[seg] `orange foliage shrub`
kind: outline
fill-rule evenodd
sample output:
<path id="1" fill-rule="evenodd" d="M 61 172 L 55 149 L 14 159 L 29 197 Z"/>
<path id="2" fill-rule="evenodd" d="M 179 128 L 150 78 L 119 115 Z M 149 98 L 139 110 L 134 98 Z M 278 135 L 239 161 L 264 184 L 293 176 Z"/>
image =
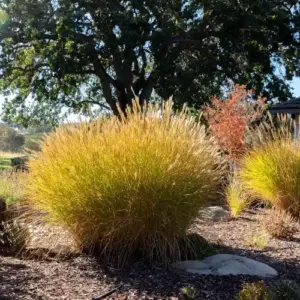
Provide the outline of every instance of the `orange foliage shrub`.
<path id="1" fill-rule="evenodd" d="M 203 107 L 204 115 L 210 127 L 211 133 L 217 140 L 221 149 L 232 159 L 235 160 L 239 159 L 246 149 L 246 145 L 245 136 L 247 127 L 251 125 L 251 123 L 256 121 L 262 116 L 265 105 L 265 101 L 260 95 L 257 101 L 247 101 L 247 99 L 251 99 L 254 94 L 252 90 L 248 91 L 245 86 L 236 85 L 233 93 L 225 100 L 217 98 L 213 99 L 210 105 L 206 105 Z"/>

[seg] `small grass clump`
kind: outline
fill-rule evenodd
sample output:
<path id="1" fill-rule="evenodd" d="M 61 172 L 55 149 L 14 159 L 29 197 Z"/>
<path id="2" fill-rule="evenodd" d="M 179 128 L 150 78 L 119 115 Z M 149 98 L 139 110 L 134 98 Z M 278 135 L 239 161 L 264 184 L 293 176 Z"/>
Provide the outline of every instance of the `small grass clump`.
<path id="1" fill-rule="evenodd" d="M 295 282 L 288 280 L 280 280 L 269 287 L 265 283 L 264 281 L 260 281 L 249 284 L 245 284 L 241 290 L 238 295 L 238 300 L 300 300 L 300 289 L 299 285 Z"/>
<path id="2" fill-rule="evenodd" d="M 10 171 L 6 170 L 8 171 L 0 171 L 0 198 L 4 200 L 7 206 L 20 202 L 24 197 L 24 180 L 26 175 L 24 173 L 20 172 L 16 172 L 11 170 Z"/>
<path id="3" fill-rule="evenodd" d="M 0 247 L 5 247 L 10 249 L 14 252 L 16 253 L 20 253 L 24 250 L 25 250 L 27 242 L 29 239 L 29 233 L 27 228 L 26 225 L 21 222 L 20 219 L 17 218 L 5 221 L 0 224 Z"/>
<path id="4" fill-rule="evenodd" d="M 249 284 L 245 284 L 242 289 L 239 293 L 237 299 L 239 300 L 271 300 L 271 294 L 269 289 L 264 282 L 265 281 L 260 281 Z"/>
<path id="5" fill-rule="evenodd" d="M 231 213 L 232 216 L 235 217 L 239 216 L 251 203 L 252 202 L 251 195 L 245 188 L 241 182 L 236 175 L 235 175 L 231 177 L 228 184 L 225 189 L 225 195 L 227 203 L 230 209 Z"/>
<path id="6" fill-rule="evenodd" d="M 246 239 L 245 244 L 249 247 L 255 248 L 261 250 L 262 250 L 266 248 L 268 243 L 268 239 L 264 234 L 260 233 L 253 233 Z"/>
<path id="7" fill-rule="evenodd" d="M 243 159 L 240 171 L 240 176 L 244 185 L 255 195 L 267 202 L 272 204 L 276 209 L 283 210 L 289 213 L 294 217 L 298 217 L 300 212 L 300 159 L 299 144 L 293 144 L 288 140 L 276 140 L 265 143 L 267 144 L 255 148 Z"/>
<path id="8" fill-rule="evenodd" d="M 199 294 L 199 293 L 195 288 L 190 286 L 185 286 L 187 287 L 183 287 L 181 290 L 182 297 L 180 298 L 183 300 L 193 299 L 197 299 L 197 298 Z"/>
<path id="9" fill-rule="evenodd" d="M 131 109 L 127 109 L 127 116 L 104 118 L 92 123 L 84 123 L 64 126 L 45 138 L 41 151 L 29 164 L 31 170 L 28 182 L 28 198 L 34 208 L 46 213 L 49 221 L 62 225 L 74 236 L 79 245 L 89 250 L 96 249 L 110 258 L 114 256 L 120 263 L 124 263 L 134 254 L 139 253 L 149 260 L 158 260 L 166 263 L 182 256 L 178 239 L 185 235 L 193 220 L 197 218 L 199 209 L 206 205 L 209 200 L 215 197 L 222 170 L 221 159 L 214 141 L 206 135 L 205 127 L 194 121 L 185 110 L 174 114 L 170 102 L 166 103 L 163 107 L 155 106 L 140 107 L 136 100 Z"/>
<path id="10" fill-rule="evenodd" d="M 296 219 L 294 218 L 288 213 L 284 211 L 280 210 L 270 209 L 267 213 L 263 220 L 263 224 L 265 229 L 269 235 L 275 238 L 282 238 L 280 239 L 287 238 L 291 238 L 296 231 L 297 230 L 296 225 Z"/>

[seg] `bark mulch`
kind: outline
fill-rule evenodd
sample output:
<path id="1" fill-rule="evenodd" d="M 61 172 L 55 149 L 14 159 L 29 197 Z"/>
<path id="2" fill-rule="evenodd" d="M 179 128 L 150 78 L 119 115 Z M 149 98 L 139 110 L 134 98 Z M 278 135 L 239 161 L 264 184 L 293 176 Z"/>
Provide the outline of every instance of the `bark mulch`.
<path id="1" fill-rule="evenodd" d="M 140 263 L 136 263 L 125 269 L 121 270 L 90 257 L 74 253 L 71 257 L 65 259 L 55 258 L 39 259 L 17 258 L 0 250 L 0 300 L 9 299 L 57 299 L 84 300 L 103 295 L 119 287 L 112 295 L 99 299 L 117 299 L 121 300 L 138 299 L 179 299 L 182 287 L 191 286 L 198 290 L 198 295 L 196 299 L 234 300 L 243 283 L 256 281 L 260 278 L 244 276 L 228 276 L 224 277 L 204 276 L 199 276 L 182 273 L 158 267 L 148 267 Z M 236 253 L 265 262 L 278 270 L 280 274 L 279 278 L 288 278 L 300 282 L 299 268 L 300 262 L 300 231 L 295 235 L 293 239 L 288 241 L 273 239 L 266 237 L 267 244 L 265 248 L 260 250 L 250 245 L 249 241 L 254 234 L 265 235 L 259 221 L 263 216 L 263 212 L 251 212 L 244 213 L 240 219 L 223 222 L 205 222 L 199 221 L 194 230 L 215 244 L 221 253 Z"/>

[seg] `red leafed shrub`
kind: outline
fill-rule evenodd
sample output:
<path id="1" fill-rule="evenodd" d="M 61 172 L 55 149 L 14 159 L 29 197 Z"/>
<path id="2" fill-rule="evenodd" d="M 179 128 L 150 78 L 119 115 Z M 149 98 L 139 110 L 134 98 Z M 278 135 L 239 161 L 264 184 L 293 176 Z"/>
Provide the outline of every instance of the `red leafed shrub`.
<path id="1" fill-rule="evenodd" d="M 246 149 L 246 145 L 245 136 L 247 127 L 257 120 L 262 116 L 265 105 L 265 101 L 260 95 L 256 101 L 249 101 L 253 95 L 253 91 L 248 91 L 245 86 L 236 85 L 234 90 L 227 99 L 213 98 L 211 104 L 203 107 L 204 116 L 209 124 L 212 135 L 216 138 L 221 149 L 233 160 L 238 160 L 245 151 Z"/>

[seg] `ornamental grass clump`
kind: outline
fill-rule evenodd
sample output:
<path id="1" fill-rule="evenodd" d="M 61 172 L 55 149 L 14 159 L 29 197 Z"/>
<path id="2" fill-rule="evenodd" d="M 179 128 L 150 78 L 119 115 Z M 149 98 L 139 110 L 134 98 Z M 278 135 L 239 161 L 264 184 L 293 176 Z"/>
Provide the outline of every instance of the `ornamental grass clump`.
<path id="1" fill-rule="evenodd" d="M 294 217 L 299 217 L 300 209 L 300 158 L 299 143 L 293 143 L 289 140 L 276 140 L 267 142 L 263 145 L 254 148 L 242 161 L 240 172 L 240 177 L 244 185 L 255 195 L 270 204 L 276 209 L 285 211 Z"/>
<path id="2" fill-rule="evenodd" d="M 291 216 L 290 215 L 290 214 L 282 210 L 278 210 L 273 209 L 269 210 L 268 210 L 262 222 L 265 229 L 267 233 L 271 236 L 275 238 L 283 239 L 287 239 L 292 238 L 292 237 L 295 233 L 297 230 L 297 226 L 296 219 Z"/>
<path id="3" fill-rule="evenodd" d="M 143 258 L 167 263 L 182 257 L 178 240 L 184 236 L 193 221 L 198 215 L 198 211 L 211 199 L 215 197 L 222 172 L 222 162 L 213 139 L 207 136 L 204 127 L 189 117 L 186 110 L 173 114 L 171 102 L 167 102 L 163 106 L 153 105 L 141 107 L 136 100 L 132 107 L 127 109 L 126 116 L 103 118 L 91 123 L 75 124 L 61 127 L 55 132 L 46 137 L 41 150 L 29 164 L 30 172 L 27 189 L 32 207 L 47 214 L 48 221 L 63 225 L 73 236 L 80 246 L 90 250 L 97 249 L 101 255 L 116 258 L 119 263 L 126 263 L 133 254 L 141 254 Z"/>
<path id="4" fill-rule="evenodd" d="M 254 200 L 251 196 L 251 193 L 248 192 L 243 185 L 237 175 L 236 171 L 235 174 L 229 178 L 229 182 L 225 188 L 225 195 L 226 201 L 230 209 L 232 217 L 237 217 L 249 206 L 254 202 Z"/>

